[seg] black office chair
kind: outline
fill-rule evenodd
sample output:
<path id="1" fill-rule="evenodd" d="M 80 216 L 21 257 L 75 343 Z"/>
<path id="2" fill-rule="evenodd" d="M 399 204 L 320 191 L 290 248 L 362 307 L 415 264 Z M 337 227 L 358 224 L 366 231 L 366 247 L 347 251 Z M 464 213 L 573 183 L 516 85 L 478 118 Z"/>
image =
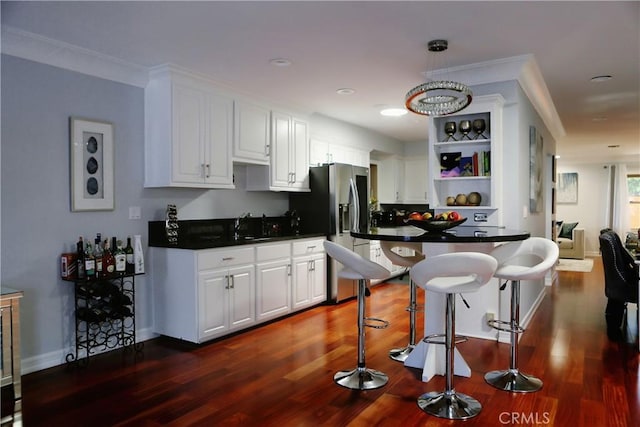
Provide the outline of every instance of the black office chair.
<path id="1" fill-rule="evenodd" d="M 625 315 L 627 302 L 638 303 L 639 270 L 632 255 L 627 251 L 617 234 L 612 229 L 603 229 L 599 237 L 600 247 L 604 269 L 605 283 L 605 294 L 608 299 L 605 315 L 607 326 L 607 334 L 609 339 L 617 341 L 622 340 L 622 326 Z"/>

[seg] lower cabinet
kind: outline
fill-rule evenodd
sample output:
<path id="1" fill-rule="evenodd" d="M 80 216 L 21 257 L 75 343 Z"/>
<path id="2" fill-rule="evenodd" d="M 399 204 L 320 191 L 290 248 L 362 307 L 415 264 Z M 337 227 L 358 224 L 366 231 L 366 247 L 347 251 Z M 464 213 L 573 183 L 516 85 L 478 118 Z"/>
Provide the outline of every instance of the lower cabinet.
<path id="1" fill-rule="evenodd" d="M 323 239 L 310 238 L 212 249 L 196 250 L 151 247 L 149 252 L 151 276 L 153 281 L 154 329 L 156 333 L 196 343 L 204 342 L 326 301 L 326 266 Z"/>
<path id="2" fill-rule="evenodd" d="M 219 270 L 205 271 L 198 273 L 198 337 L 201 341 L 254 324 L 255 320 L 254 269 L 252 265 Z"/>

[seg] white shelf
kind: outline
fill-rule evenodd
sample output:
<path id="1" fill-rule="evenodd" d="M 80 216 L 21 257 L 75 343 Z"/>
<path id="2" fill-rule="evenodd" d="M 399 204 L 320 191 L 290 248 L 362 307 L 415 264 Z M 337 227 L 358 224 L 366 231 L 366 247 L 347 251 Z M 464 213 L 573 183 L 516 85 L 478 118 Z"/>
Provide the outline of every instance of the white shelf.
<path id="1" fill-rule="evenodd" d="M 475 144 L 482 145 L 488 145 L 491 143 L 491 139 L 474 139 L 470 140 L 447 141 L 439 141 L 434 143 L 434 147 L 451 146 L 462 146 Z"/>
<path id="2" fill-rule="evenodd" d="M 434 181 L 453 181 L 474 180 L 490 180 L 492 176 L 459 176 L 455 177 L 444 177 L 434 178 Z"/>

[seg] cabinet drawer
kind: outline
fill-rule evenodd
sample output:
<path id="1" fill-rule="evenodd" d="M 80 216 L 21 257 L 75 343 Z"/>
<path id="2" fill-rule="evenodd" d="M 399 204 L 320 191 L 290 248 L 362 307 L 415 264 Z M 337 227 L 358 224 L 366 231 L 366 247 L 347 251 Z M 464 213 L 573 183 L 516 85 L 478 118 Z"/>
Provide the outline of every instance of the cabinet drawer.
<path id="1" fill-rule="evenodd" d="M 292 243 L 293 249 L 293 256 L 297 256 L 324 252 L 324 248 L 323 243 L 325 239 L 314 239 L 312 240 L 305 240 L 295 241 Z"/>
<path id="2" fill-rule="evenodd" d="M 291 256 L 291 251 L 289 242 L 285 243 L 271 244 L 261 244 L 256 247 L 256 260 L 259 262 L 263 261 L 279 259 L 283 258 L 287 258 Z"/>
<path id="3" fill-rule="evenodd" d="M 229 266 L 244 264 L 250 264 L 255 262 L 254 247 L 252 246 L 234 249 L 217 249 L 198 252 L 198 269 L 199 271 Z"/>

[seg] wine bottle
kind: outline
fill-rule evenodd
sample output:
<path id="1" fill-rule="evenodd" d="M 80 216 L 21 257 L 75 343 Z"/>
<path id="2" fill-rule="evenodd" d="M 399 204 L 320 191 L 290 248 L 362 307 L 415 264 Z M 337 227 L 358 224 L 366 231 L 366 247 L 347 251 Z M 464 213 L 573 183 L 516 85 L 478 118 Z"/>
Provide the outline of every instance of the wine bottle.
<path id="1" fill-rule="evenodd" d="M 110 246 L 109 238 L 107 238 L 104 243 L 103 265 L 103 269 L 107 275 L 115 273 L 115 259 L 112 250 L 116 250 Z"/>
<path id="2" fill-rule="evenodd" d="M 95 257 L 94 257 L 92 244 L 88 241 L 86 244 L 84 256 L 85 266 L 85 273 L 88 279 L 95 276 Z"/>
<path id="3" fill-rule="evenodd" d="M 101 245 L 101 236 L 99 232 L 95 240 L 94 250 L 93 254 L 95 259 L 95 274 L 98 279 L 104 275 L 104 253 L 103 249 Z"/>
<path id="4" fill-rule="evenodd" d="M 134 252 L 133 248 L 131 244 L 131 236 L 127 237 L 127 244 L 124 250 L 126 258 L 126 272 L 129 274 L 133 274 L 135 265 L 134 260 Z"/>
<path id="5" fill-rule="evenodd" d="M 122 241 L 118 239 L 115 254 L 115 268 L 116 272 L 125 272 L 126 270 L 126 255 L 123 248 L 122 247 Z"/>
<path id="6" fill-rule="evenodd" d="M 86 279 L 85 267 L 84 254 L 84 249 L 83 238 L 84 237 L 80 236 L 76 246 L 77 253 L 76 266 L 77 275 L 78 279 Z"/>

